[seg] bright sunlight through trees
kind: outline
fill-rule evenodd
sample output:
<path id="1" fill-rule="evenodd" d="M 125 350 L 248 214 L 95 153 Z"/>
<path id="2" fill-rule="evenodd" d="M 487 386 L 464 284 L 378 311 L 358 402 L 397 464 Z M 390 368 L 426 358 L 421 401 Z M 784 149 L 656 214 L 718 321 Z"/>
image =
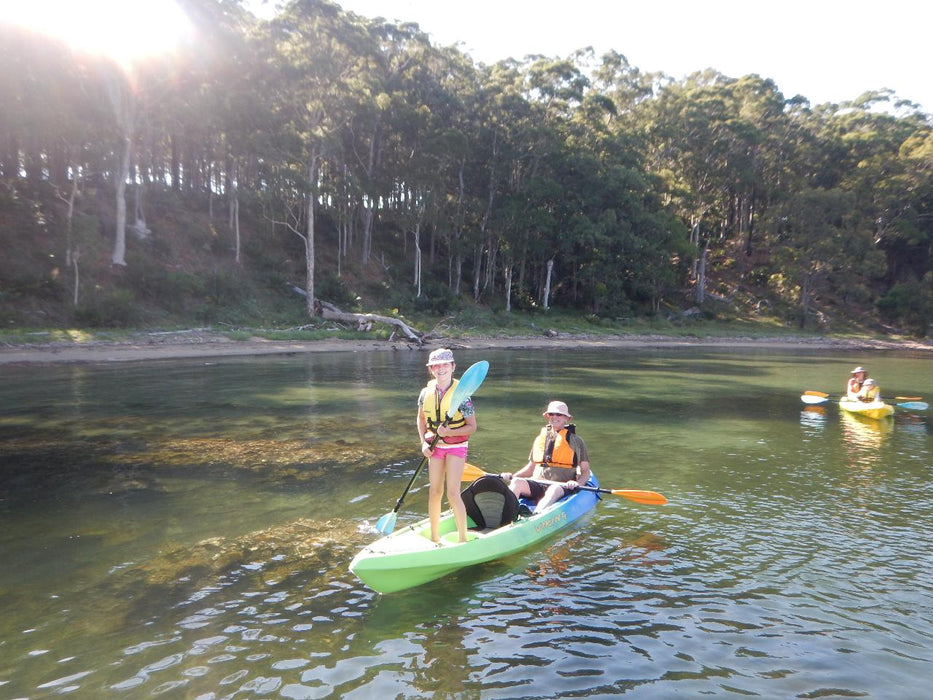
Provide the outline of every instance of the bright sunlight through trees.
<path id="1" fill-rule="evenodd" d="M 61 39 L 74 48 L 106 55 L 125 67 L 144 57 L 162 54 L 170 51 L 191 32 L 190 22 L 174 0 L 90 0 L 68 3 L 57 0 L 31 0 L 26 2 L 9 5 L 5 10 L 6 20 Z"/>

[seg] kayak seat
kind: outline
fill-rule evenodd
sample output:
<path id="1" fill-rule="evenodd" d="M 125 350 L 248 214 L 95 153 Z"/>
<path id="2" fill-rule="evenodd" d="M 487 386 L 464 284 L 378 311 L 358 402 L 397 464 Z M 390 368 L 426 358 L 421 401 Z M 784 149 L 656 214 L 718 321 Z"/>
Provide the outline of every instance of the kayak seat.
<path id="1" fill-rule="evenodd" d="M 519 501 L 500 477 L 493 475 L 484 475 L 475 481 L 461 492 L 467 515 L 475 523 L 475 527 L 470 529 L 483 530 L 489 530 L 498 528 L 513 522 L 517 519 L 519 510 Z"/>

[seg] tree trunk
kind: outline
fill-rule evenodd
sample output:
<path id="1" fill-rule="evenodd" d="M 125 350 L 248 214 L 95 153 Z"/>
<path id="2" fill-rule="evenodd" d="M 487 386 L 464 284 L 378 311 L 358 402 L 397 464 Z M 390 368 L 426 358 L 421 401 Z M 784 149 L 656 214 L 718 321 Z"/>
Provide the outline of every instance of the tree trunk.
<path id="1" fill-rule="evenodd" d="M 506 312 L 507 314 L 511 312 L 511 299 L 512 277 L 512 264 L 505 266 L 505 286 L 506 308 Z"/>
<path id="2" fill-rule="evenodd" d="M 181 171 L 179 137 L 175 134 L 170 137 L 171 153 L 171 177 L 172 189 L 177 192 L 181 190 Z"/>
<path id="3" fill-rule="evenodd" d="M 697 269 L 696 282 L 694 293 L 694 301 L 698 304 L 702 304 L 705 300 L 706 269 L 709 247 L 709 241 L 707 238 L 702 252 L 699 257 L 699 264 Z"/>
<path id="4" fill-rule="evenodd" d="M 480 297 L 480 287 L 482 264 L 482 254 L 483 248 L 481 244 L 476 246 L 475 245 L 474 260 L 473 298 L 475 302 L 478 302 Z"/>
<path id="5" fill-rule="evenodd" d="M 553 258 L 547 261 L 547 273 L 543 296 L 542 303 L 544 310 L 549 310 L 549 302 L 552 274 L 554 262 Z"/>
<path id="6" fill-rule="evenodd" d="M 308 181 L 310 185 L 307 204 L 307 222 L 305 240 L 306 270 L 306 307 L 309 317 L 315 316 L 314 280 L 315 270 L 314 260 L 315 254 L 315 243 L 314 238 L 315 228 L 315 186 L 317 175 L 316 171 L 318 160 L 318 155 L 316 149 L 312 147 L 308 165 Z"/>
<path id="7" fill-rule="evenodd" d="M 232 192 L 231 207 L 231 217 L 233 225 L 233 229 L 235 246 L 235 263 L 240 264 L 241 237 L 240 233 L 239 212 L 239 206 L 238 193 L 235 187 Z"/>
<path id="8" fill-rule="evenodd" d="M 812 282 L 812 276 L 809 272 L 804 275 L 801 293 L 801 311 L 799 325 L 800 330 L 805 330 L 806 325 L 806 321 L 809 311 Z"/>
<path id="9" fill-rule="evenodd" d="M 73 306 L 77 308 L 79 301 L 79 270 L 78 263 L 80 255 L 79 249 L 76 245 L 71 254 L 71 259 L 73 270 L 73 280 L 74 284 L 73 289 Z"/>
<path id="10" fill-rule="evenodd" d="M 319 301 L 322 317 L 329 320 L 334 320 L 346 323 L 355 323 L 359 325 L 361 321 L 368 322 L 376 322 L 393 326 L 402 332 L 405 336 L 421 345 L 423 344 L 423 335 L 400 320 L 390 317 L 366 313 L 352 313 L 344 312 L 328 302 Z"/>
<path id="11" fill-rule="evenodd" d="M 124 150 L 119 170 L 116 175 L 116 221 L 115 242 L 112 257 L 112 264 L 121 266 L 125 266 L 126 238 L 126 203 L 125 194 L 130 162 L 130 155 L 132 147 L 132 136 L 128 131 L 124 136 Z"/>
<path id="12" fill-rule="evenodd" d="M 416 298 L 421 298 L 421 282 L 422 260 L 422 256 L 420 244 L 420 221 L 415 226 L 413 233 L 414 239 L 414 255 L 415 259 L 414 278 L 414 282 L 416 289 Z"/>

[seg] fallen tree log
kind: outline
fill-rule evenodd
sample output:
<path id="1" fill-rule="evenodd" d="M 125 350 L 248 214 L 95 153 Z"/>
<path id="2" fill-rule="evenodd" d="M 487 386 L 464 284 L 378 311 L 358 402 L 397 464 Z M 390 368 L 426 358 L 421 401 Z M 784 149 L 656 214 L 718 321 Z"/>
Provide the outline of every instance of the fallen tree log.
<path id="1" fill-rule="evenodd" d="M 334 305 L 319 299 L 315 299 L 314 306 L 315 313 L 325 319 L 356 325 L 357 329 L 361 331 L 367 331 L 371 329 L 373 323 L 380 323 L 394 327 L 407 338 L 417 343 L 420 348 L 424 343 L 424 334 L 414 329 L 399 319 L 370 313 L 362 313 L 344 312 Z M 306 291 L 294 285 L 290 285 L 294 291 L 306 297 Z"/>
<path id="2" fill-rule="evenodd" d="M 411 340 L 416 341 L 420 347 L 423 343 L 423 335 L 412 328 L 399 319 L 368 313 L 359 313 L 345 312 L 326 302 L 321 301 L 321 316 L 325 319 L 357 324 L 359 330 L 369 330 L 374 322 L 393 326 Z"/>

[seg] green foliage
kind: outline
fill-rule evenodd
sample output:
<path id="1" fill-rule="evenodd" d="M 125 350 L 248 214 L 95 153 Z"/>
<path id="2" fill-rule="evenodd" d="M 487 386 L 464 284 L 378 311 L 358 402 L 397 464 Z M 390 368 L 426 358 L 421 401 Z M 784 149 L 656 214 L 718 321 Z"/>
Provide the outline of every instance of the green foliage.
<path id="1" fill-rule="evenodd" d="M 912 281 L 895 285 L 878 300 L 877 306 L 879 311 L 886 320 L 896 323 L 900 323 L 914 335 L 918 337 L 925 337 L 933 323 L 933 273 L 928 273 L 923 282 Z"/>
<path id="2" fill-rule="evenodd" d="M 334 274 L 329 272 L 322 275 L 317 276 L 315 283 L 315 294 L 317 298 L 322 299 L 331 303 L 346 311 L 359 310 L 359 298 L 348 287 L 345 280 L 339 278 Z"/>
<path id="3" fill-rule="evenodd" d="M 104 292 L 96 290 L 86 295 L 84 300 L 75 311 L 75 322 L 82 326 L 92 328 L 128 328 L 138 325 L 143 321 L 137 301 L 131 290 L 119 289 Z"/>
<path id="4" fill-rule="evenodd" d="M 204 2 L 198 50 L 138 71 L 133 86 L 96 55 L 71 53 L 55 42 L 4 25 L 0 67 L 0 103 L 6 107 L 0 141 L 0 316 L 18 323 L 67 318 L 77 279 L 80 318 L 103 326 L 148 321 L 243 324 L 300 322 L 306 314 L 302 299 L 290 290 L 304 287 L 306 246 L 313 253 L 315 295 L 343 308 L 452 317 L 505 312 L 507 268 L 511 273 L 510 303 L 515 314 L 588 316 L 599 328 L 611 318 L 658 318 L 688 302 L 690 290 L 768 293 L 770 308 L 784 319 L 833 311 L 859 320 L 874 303 L 885 318 L 920 329 L 927 311 L 908 291 L 933 267 L 933 132 L 929 116 L 900 106 L 896 117 L 880 109 L 889 95 L 874 92 L 850 104 L 812 109 L 801 100 L 786 100 L 771 80 L 756 75 L 731 78 L 712 70 L 660 83 L 611 51 L 598 65 L 585 53 L 479 67 L 455 47 L 436 47 L 416 26 L 357 18 L 326 2 L 291 2 L 269 22 Z M 128 234 L 125 271 L 112 271 L 119 148 L 129 110 L 144 127 L 136 136 L 126 201 L 130 225 L 138 212 L 153 231 L 144 241 Z M 415 258 L 414 231 L 418 231 L 422 289 L 416 298 L 411 279 Z M 733 312 L 704 306 L 702 312 L 720 321 Z M 239 262 L 235 261 L 234 211 L 239 211 Z M 68 227 L 67 202 L 74 191 L 76 207 Z M 116 112 L 109 97 L 117 93 L 127 100 Z M 703 281 L 695 263 L 707 260 Z"/>

